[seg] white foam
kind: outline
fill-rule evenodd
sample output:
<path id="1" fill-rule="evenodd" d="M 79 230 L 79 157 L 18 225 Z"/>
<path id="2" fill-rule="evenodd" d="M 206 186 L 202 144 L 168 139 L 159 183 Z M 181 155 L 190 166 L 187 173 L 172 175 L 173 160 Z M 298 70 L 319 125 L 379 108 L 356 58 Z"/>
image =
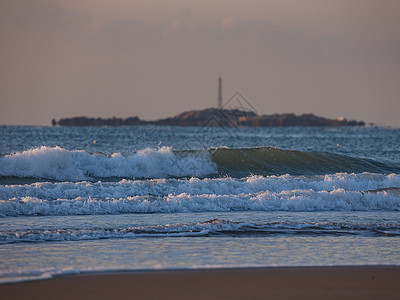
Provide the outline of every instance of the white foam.
<path id="1" fill-rule="evenodd" d="M 0 243 L 5 244 L 19 242 L 32 242 L 55 241 L 70 241 L 89 240 L 117 238 L 135 238 L 158 237 L 191 237 L 204 236 L 212 232 L 238 230 L 249 224 L 243 223 L 237 223 L 221 220 L 213 220 L 208 222 L 183 224 L 171 224 L 142 227 L 144 226 L 123 228 L 83 228 L 51 229 L 37 229 L 15 230 L 4 231 L 0 232 Z"/>
<path id="2" fill-rule="evenodd" d="M 77 270 L 72 268 L 57 269 L 53 268 L 41 268 L 43 269 L 29 270 L 23 270 L 25 269 L 10 271 L 4 271 L 0 272 L 0 283 L 13 283 L 29 281 L 36 280 L 41 280 L 50 279 L 56 276 L 74 275 L 81 273 Z"/>
<path id="3" fill-rule="evenodd" d="M 250 194 L 266 191 L 278 193 L 284 191 L 300 190 L 329 191 L 336 189 L 342 189 L 346 191 L 363 191 L 395 187 L 400 187 L 400 175 L 386 175 L 365 173 L 361 174 L 340 174 L 307 177 L 303 176 L 252 176 L 242 179 L 227 178 L 205 179 L 194 178 L 188 179 L 165 179 L 143 180 L 122 180 L 118 182 L 89 182 L 85 181 L 77 182 L 40 182 L 22 185 L 0 185 L 0 200 L 21 200 L 25 197 L 50 200 L 67 199 L 118 199 L 133 196 L 143 196 L 150 195 L 156 197 L 163 197 L 170 194 L 179 194 L 200 195 L 204 194 L 227 195 Z"/>
<path id="4" fill-rule="evenodd" d="M 119 153 L 115 153 L 110 156 L 100 156 L 92 155 L 85 151 L 81 150 L 75 150 L 71 151 L 58 147 L 49 147 L 44 146 L 5 156 L 0 159 L 0 176 L 32 177 L 59 180 L 66 180 L 75 181 L 88 179 L 92 177 L 97 177 L 101 178 L 110 177 L 132 177 L 155 178 L 166 177 L 199 176 L 215 173 L 217 168 L 211 161 L 208 155 L 200 155 L 196 157 L 189 156 L 179 157 L 174 154 L 170 147 L 162 147 L 158 149 L 152 149 L 148 148 L 140 151 L 130 156 L 124 156 Z"/>
<path id="5" fill-rule="evenodd" d="M 346 191 L 342 189 L 336 189 L 332 191 L 292 190 L 277 192 L 265 191 L 254 194 L 230 194 L 226 195 L 206 194 L 170 194 L 162 197 L 144 196 L 130 196 L 123 198 L 108 198 L 104 199 L 82 198 L 49 200 L 39 199 L 35 197 L 24 197 L 20 199 L 0 200 L 0 216 L 43 215 L 76 215 L 99 214 L 142 213 L 208 212 L 247 211 L 375 211 L 383 210 L 394 211 L 400 211 L 400 196 L 386 192 L 370 193 L 363 193 L 355 191 Z"/>
<path id="6" fill-rule="evenodd" d="M 400 193 L 396 190 L 387 189 L 400 186 L 400 175 L 387 175 L 364 173 L 362 174 L 341 174 L 309 177 L 301 176 L 253 176 L 242 179 L 225 178 L 209 179 L 192 178 L 188 179 L 122 180 L 118 182 L 44 182 L 22 185 L 0 185 L 0 216 L 39 215 L 66 215 L 99 214 L 138 213 L 161 212 L 193 212 L 250 210 L 273 211 L 279 210 L 294 211 L 341 210 L 360 210 L 364 211 L 373 210 L 400 210 Z M 373 193 L 366 190 L 378 190 Z"/>

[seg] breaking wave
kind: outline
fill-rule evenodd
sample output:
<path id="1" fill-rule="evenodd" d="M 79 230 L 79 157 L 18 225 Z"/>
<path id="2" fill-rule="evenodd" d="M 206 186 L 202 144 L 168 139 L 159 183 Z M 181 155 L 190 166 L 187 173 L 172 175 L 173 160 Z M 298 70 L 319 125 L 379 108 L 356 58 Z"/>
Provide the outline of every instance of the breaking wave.
<path id="1" fill-rule="evenodd" d="M 206 151 L 173 151 L 168 147 L 141 150 L 131 155 L 123 155 L 119 153 L 108 155 L 97 153 L 92 154 L 82 150 L 68 150 L 58 147 L 41 147 L 0 157 L 0 177 L 5 178 L 27 178 L 46 179 L 58 181 L 70 181 L 93 180 L 104 178 L 157 178 L 206 177 L 229 176 L 238 178 L 256 174 L 265 176 L 286 174 L 297 175 L 333 174 L 338 172 L 355 173 L 369 172 L 386 174 L 395 173 L 400 173 L 400 166 L 394 166 L 368 159 L 355 158 L 342 155 L 319 152 L 305 152 L 279 149 L 270 147 L 235 149 L 222 148 L 210 149 Z"/>
<path id="2" fill-rule="evenodd" d="M 0 159 L 0 176 L 43 178 L 59 181 L 67 180 L 72 181 L 85 180 L 93 178 L 108 178 L 112 177 L 123 178 L 133 178 L 131 177 L 148 178 L 180 177 L 189 176 L 203 176 L 216 172 L 215 167 L 208 156 L 204 155 L 179 157 L 168 147 L 162 147 L 158 149 L 148 149 L 141 150 L 130 156 L 125 156 L 119 153 L 115 153 L 111 155 L 107 155 L 99 153 L 91 154 L 82 150 L 75 150 L 71 151 L 58 147 L 49 147 L 44 146 L 5 156 Z"/>
<path id="3" fill-rule="evenodd" d="M 185 179 L 123 180 L 116 182 L 42 182 L 20 185 L 0 185 L 0 216 L 57 215 L 80 215 L 101 214 L 202 212 L 257 211 L 400 211 L 400 175 L 386 175 L 366 173 L 360 174 L 342 174 L 316 176 L 251 176 L 243 179 L 227 178 L 201 179 L 197 178 Z"/>

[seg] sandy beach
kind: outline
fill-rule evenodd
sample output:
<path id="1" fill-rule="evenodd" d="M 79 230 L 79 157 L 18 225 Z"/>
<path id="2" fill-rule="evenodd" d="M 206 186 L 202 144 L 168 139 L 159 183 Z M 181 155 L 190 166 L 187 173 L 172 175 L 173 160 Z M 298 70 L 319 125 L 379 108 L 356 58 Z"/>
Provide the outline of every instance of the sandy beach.
<path id="1" fill-rule="evenodd" d="M 112 273 L 90 274 L 63 276 L 48 280 L 6 284 L 0 285 L 0 294 L 2 299 L 325 299 L 400 299 L 400 267 L 371 267 L 293 267 L 230 269 L 147 271 Z"/>

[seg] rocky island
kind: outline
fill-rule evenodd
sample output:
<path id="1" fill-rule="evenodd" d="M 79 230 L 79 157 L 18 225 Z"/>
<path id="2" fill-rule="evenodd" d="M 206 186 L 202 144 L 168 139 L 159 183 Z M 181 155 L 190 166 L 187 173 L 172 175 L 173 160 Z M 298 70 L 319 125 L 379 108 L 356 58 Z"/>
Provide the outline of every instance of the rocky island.
<path id="1" fill-rule="evenodd" d="M 348 120 L 344 118 L 330 119 L 310 114 L 294 115 L 296 114 L 285 114 L 257 115 L 255 112 L 236 109 L 209 108 L 200 110 L 187 111 L 173 117 L 150 121 L 142 120 L 138 117 L 120 118 L 91 118 L 83 116 L 81 117 L 63 118 L 59 120 L 52 119 L 52 126 L 121 126 L 144 125 L 191 126 L 197 126 L 242 127 L 270 127 L 293 126 L 363 126 L 366 124 L 362 121 Z"/>

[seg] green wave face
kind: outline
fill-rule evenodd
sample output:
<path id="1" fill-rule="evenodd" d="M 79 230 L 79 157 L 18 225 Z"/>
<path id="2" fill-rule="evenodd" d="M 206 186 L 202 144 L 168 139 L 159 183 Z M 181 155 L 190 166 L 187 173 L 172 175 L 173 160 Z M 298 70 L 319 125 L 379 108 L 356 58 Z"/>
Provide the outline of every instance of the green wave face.
<path id="1" fill-rule="evenodd" d="M 396 166 L 392 166 L 368 159 L 355 158 L 343 155 L 320 152 L 305 152 L 279 149 L 270 147 L 262 147 L 260 148 L 252 148 L 234 149 L 220 148 L 209 150 L 212 161 L 217 165 L 219 173 L 235 177 L 240 177 L 247 176 L 251 174 L 264 175 L 280 175 L 284 174 L 297 175 L 318 175 L 345 172 L 346 173 L 359 173 L 363 172 L 380 173 L 400 173 L 400 167 Z"/>

